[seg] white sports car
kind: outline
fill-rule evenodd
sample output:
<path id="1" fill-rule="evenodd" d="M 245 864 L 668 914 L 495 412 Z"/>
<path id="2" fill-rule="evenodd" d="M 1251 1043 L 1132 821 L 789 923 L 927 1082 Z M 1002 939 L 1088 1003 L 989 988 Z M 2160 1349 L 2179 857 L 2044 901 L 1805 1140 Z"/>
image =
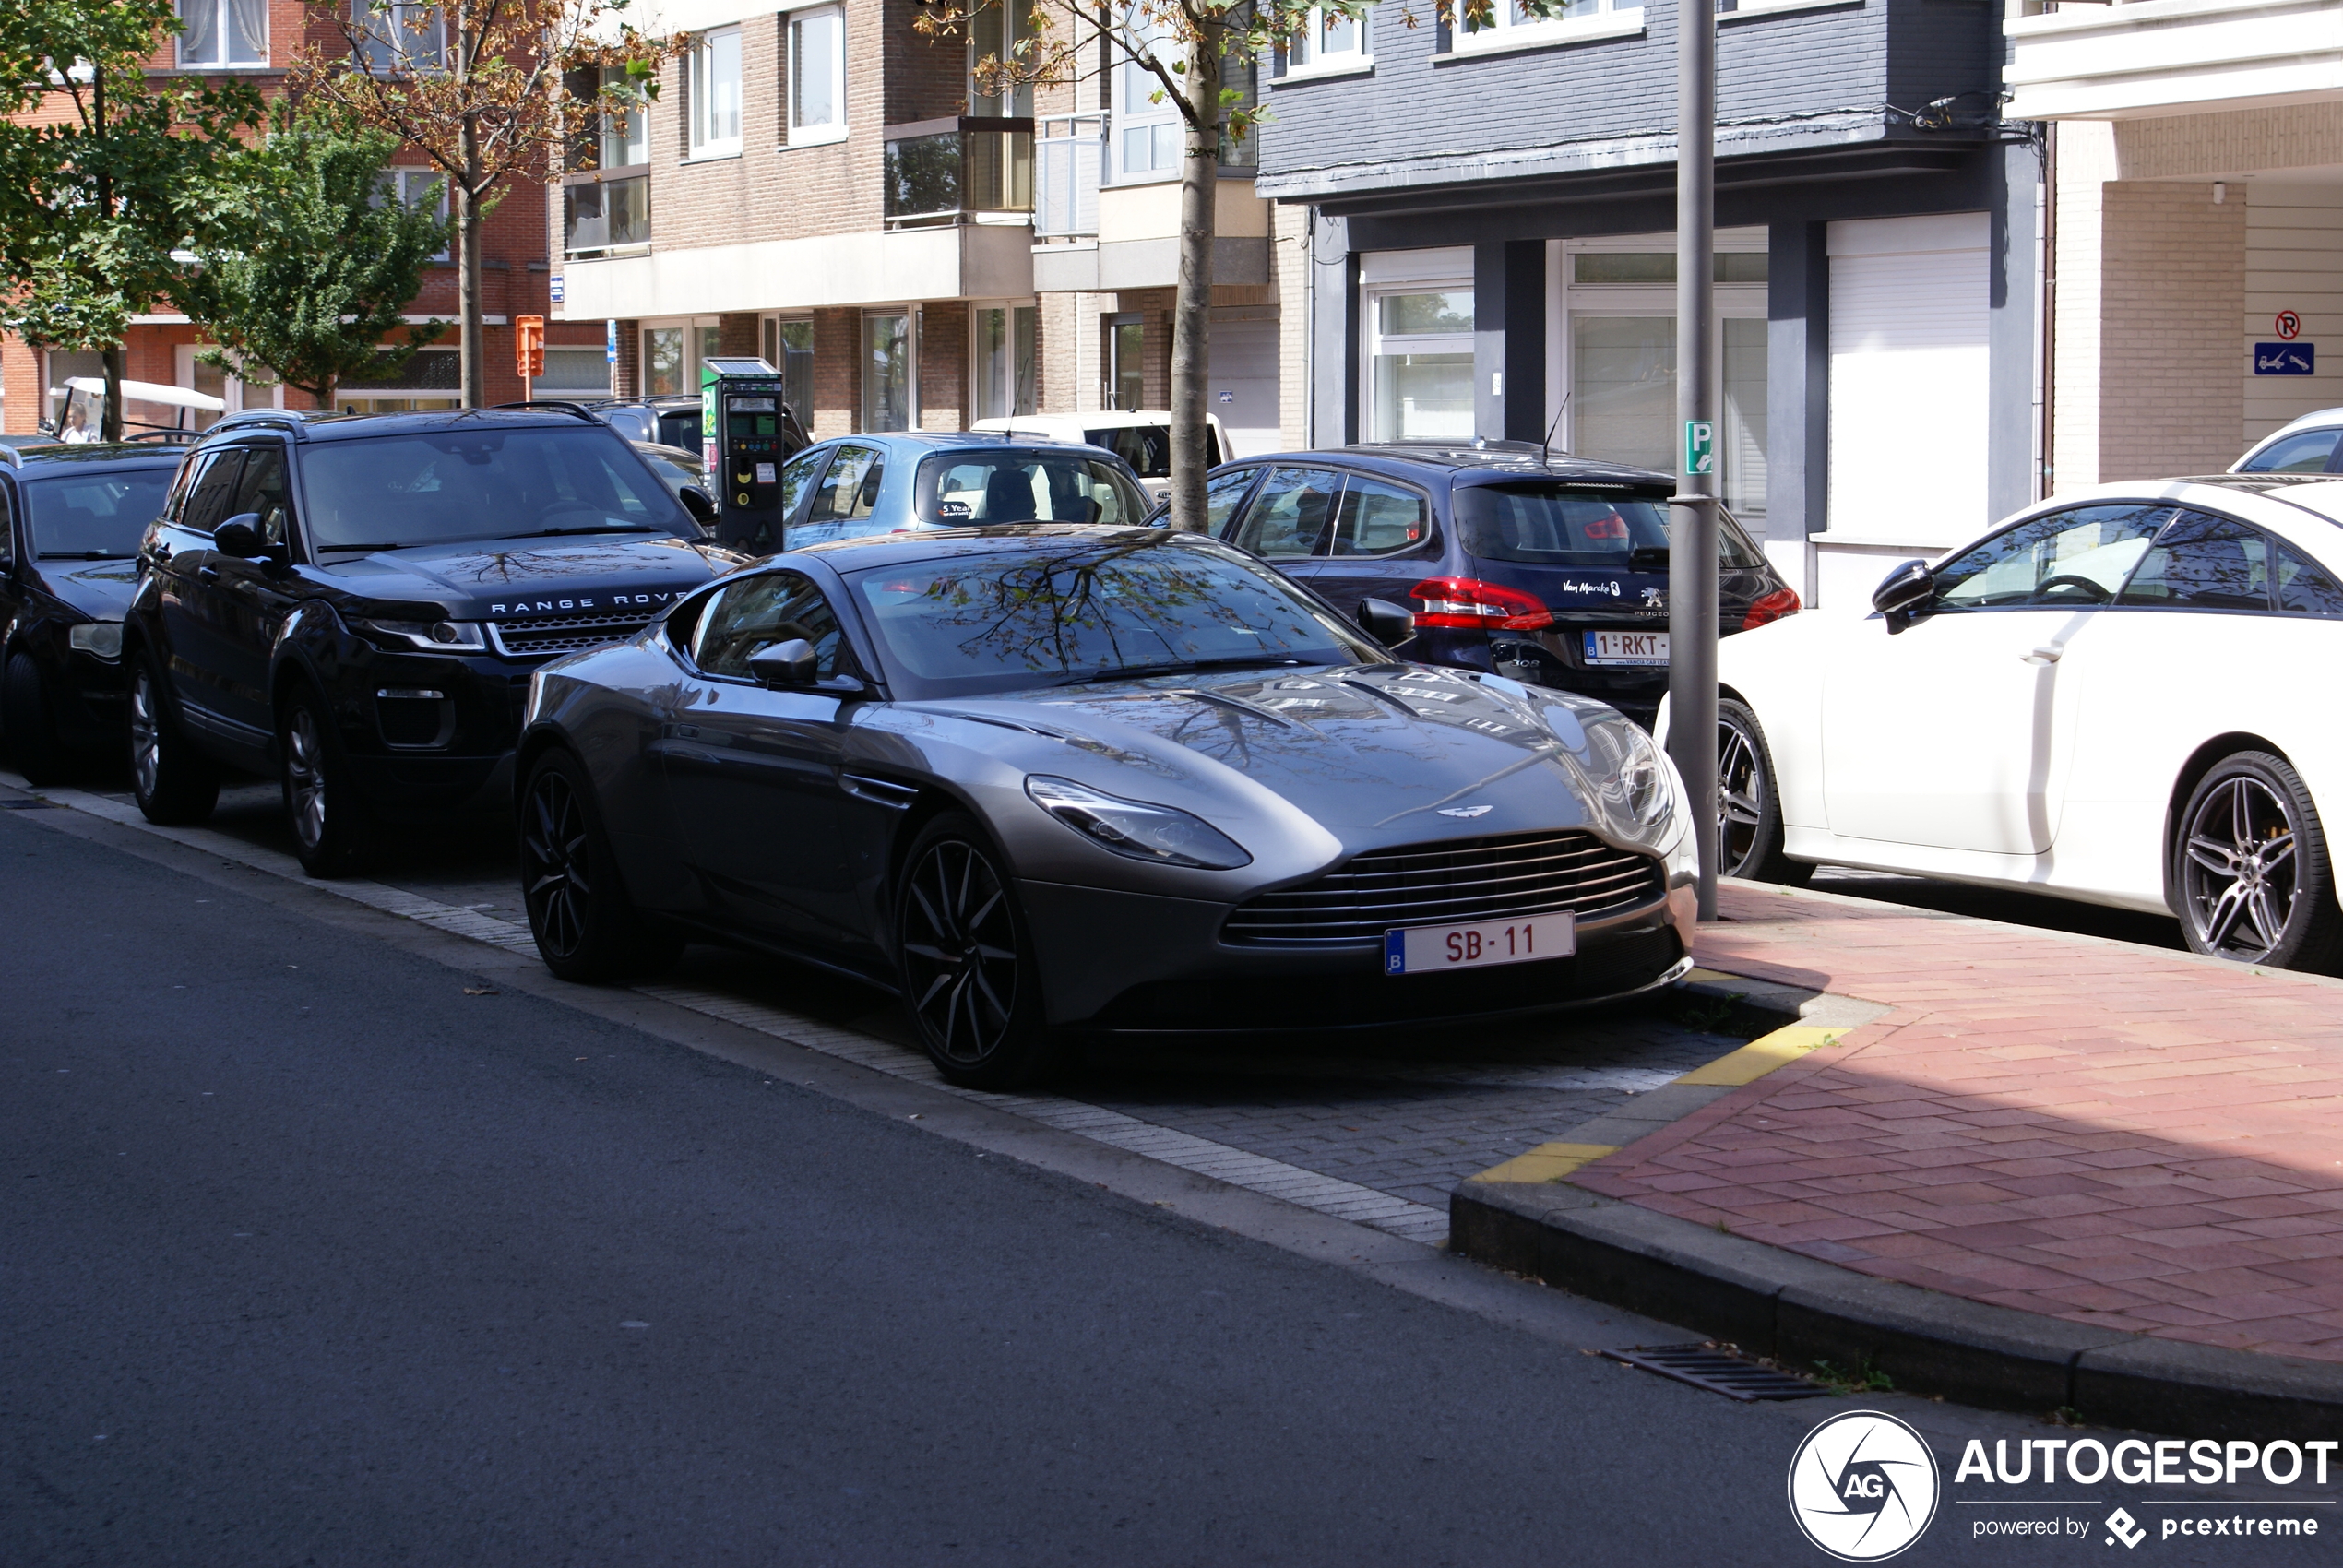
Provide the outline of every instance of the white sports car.
<path id="1" fill-rule="evenodd" d="M 2323 820 L 2343 817 L 2343 735 L 2326 683 L 2343 652 L 2343 481 L 2323 475 L 2240 474 L 2114 485 L 2035 505 L 1973 545 L 1890 573 L 1866 617 L 1804 613 L 1726 640 L 1720 647 L 1719 777 L 1726 873 L 1801 882 L 1815 864 L 1837 864 L 2029 889 L 2109 906 L 2177 915 L 2193 949 L 2228 958 L 2328 972 L 2343 968 L 2343 923 Z"/>

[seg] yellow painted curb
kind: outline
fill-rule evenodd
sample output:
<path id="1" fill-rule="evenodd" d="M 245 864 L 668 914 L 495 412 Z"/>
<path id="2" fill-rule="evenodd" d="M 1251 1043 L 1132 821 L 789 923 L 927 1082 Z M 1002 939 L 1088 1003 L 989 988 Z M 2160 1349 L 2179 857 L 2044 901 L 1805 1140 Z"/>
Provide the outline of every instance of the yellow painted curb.
<path id="1" fill-rule="evenodd" d="M 1851 1030 L 1848 1028 L 1797 1025 L 1782 1028 L 1672 1081 L 1681 1085 L 1734 1087 L 1745 1085 L 1813 1051 L 1832 1043 Z"/>
<path id="2" fill-rule="evenodd" d="M 1618 1151 L 1617 1146 L 1554 1142 L 1543 1145 L 1468 1179 L 1477 1182 L 1548 1182 L 1562 1180 L 1587 1164 Z"/>

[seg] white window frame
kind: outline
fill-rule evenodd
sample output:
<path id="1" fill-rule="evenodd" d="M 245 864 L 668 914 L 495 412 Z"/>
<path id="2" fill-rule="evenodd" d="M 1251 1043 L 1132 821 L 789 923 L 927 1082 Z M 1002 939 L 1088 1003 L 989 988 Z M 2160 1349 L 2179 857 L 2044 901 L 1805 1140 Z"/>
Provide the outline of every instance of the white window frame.
<path id="1" fill-rule="evenodd" d="M 969 337 L 970 418 L 1020 418 L 1037 415 L 1042 363 L 1038 295 L 1029 297 L 970 302 L 969 312 Z M 1003 367 L 1010 386 L 989 389 L 1005 405 L 1005 413 L 985 413 L 987 390 L 978 385 L 978 370 L 982 361 L 981 315 L 993 311 L 1004 312 L 1005 349 Z M 1036 347 L 1032 363 L 1033 384 L 1023 389 L 1028 407 L 1017 408 L 1018 389 L 1015 385 L 1017 364 L 1017 334 L 1019 312 L 1029 312 Z"/>
<path id="2" fill-rule="evenodd" d="M 1115 65 L 1112 85 L 1113 102 L 1111 130 L 1112 184 L 1131 184 L 1179 179 L 1185 124 L 1167 95 L 1160 104 L 1147 101 L 1151 93 L 1160 89 L 1160 83 L 1135 61 L 1124 54 Z M 1125 161 L 1126 133 L 1146 130 L 1151 149 L 1148 166 L 1134 170 Z M 1158 165 L 1153 160 L 1153 148 L 1160 128 L 1170 127 L 1173 148 L 1169 163 Z M 1170 42 L 1160 37 L 1148 37 L 1142 29 L 1142 40 L 1152 53 L 1170 51 Z M 1139 107 L 1127 107 L 1136 100 Z"/>
<path id="3" fill-rule="evenodd" d="M 446 51 L 446 21 L 440 6 L 426 0 L 392 0 L 378 6 L 372 0 L 350 0 L 352 29 L 362 41 L 354 53 L 362 70 L 377 75 L 376 64 L 368 54 L 368 43 L 378 44 L 391 53 L 394 63 L 390 75 L 434 73 L 444 68 Z M 420 30 L 410 25 L 418 13 L 428 17 L 430 26 Z"/>
<path id="4" fill-rule="evenodd" d="M 1030 34 L 1024 25 L 1030 18 L 1027 0 L 975 0 L 969 21 L 967 96 L 969 115 L 1032 118 L 1034 85 L 1030 82 L 1011 84 L 1005 94 L 983 94 L 975 77 L 975 65 L 979 57 L 976 34 L 985 11 L 998 7 L 1004 30 L 1002 58 L 1007 59 Z"/>
<path id="5" fill-rule="evenodd" d="M 450 203 L 447 175 L 434 166 L 395 165 L 384 171 L 377 188 L 386 184 L 395 192 L 398 200 L 410 208 L 418 205 L 418 198 L 413 193 L 419 186 L 426 189 L 434 182 L 437 186 L 436 214 L 443 223 L 449 220 Z M 452 256 L 452 246 L 443 248 L 428 258 L 435 262 L 448 262 Z"/>
<path id="6" fill-rule="evenodd" d="M 1420 278 L 1398 277 L 1363 281 L 1361 290 L 1362 348 L 1359 422 L 1362 439 L 1373 442 L 1386 438 L 1375 431 L 1376 363 L 1387 342 L 1394 344 L 1393 352 L 1462 353 L 1469 357 L 1474 351 L 1475 332 L 1395 335 L 1386 340 L 1381 327 L 1381 299 L 1390 295 L 1475 293 L 1475 281 L 1469 274 L 1431 275 Z M 1461 438 L 1469 442 L 1469 431 Z"/>
<path id="7" fill-rule="evenodd" d="M 787 124 L 786 142 L 789 147 L 830 145 L 849 138 L 849 113 L 846 68 L 848 20 L 842 6 L 815 6 L 789 13 L 785 18 L 788 43 L 788 79 L 785 85 Z M 835 120 L 820 124 L 800 124 L 797 85 L 803 66 L 800 28 L 803 22 L 816 18 L 834 19 L 836 45 L 830 52 L 829 66 L 831 101 Z"/>
<path id="8" fill-rule="evenodd" d="M 184 20 L 188 8 L 209 9 L 214 16 L 214 35 L 222 53 L 220 58 L 204 60 L 187 57 L 185 31 L 178 35 L 175 59 L 180 68 L 194 70 L 235 70 L 267 66 L 270 59 L 270 42 L 267 0 L 249 0 L 258 7 L 261 39 L 258 55 L 246 59 L 229 57 L 226 53 L 232 34 L 232 13 L 238 0 L 179 0 L 174 8 Z"/>
<path id="9" fill-rule="evenodd" d="M 1349 19 L 1353 30 L 1351 47 L 1330 52 L 1323 46 L 1327 16 L 1326 7 L 1314 6 L 1309 8 L 1305 28 L 1285 47 L 1286 62 L 1282 75 L 1272 78 L 1276 81 L 1291 81 L 1373 72 L 1374 63 L 1371 46 L 1370 23 L 1372 12 L 1354 18 L 1343 18 L 1338 11 L 1337 19 Z"/>
<path id="10" fill-rule="evenodd" d="M 694 40 L 688 57 L 687 157 L 694 160 L 740 156 L 743 150 L 743 122 L 744 115 L 742 30 L 737 25 L 706 31 Z M 718 53 L 728 45 L 731 62 L 731 123 L 729 136 L 718 136 L 710 106 L 716 101 L 715 78 Z"/>
<path id="11" fill-rule="evenodd" d="M 1558 18 L 1539 18 L 1519 15 L 1511 0 L 1494 0 L 1491 24 L 1477 30 L 1468 29 L 1460 16 L 1449 30 L 1449 52 L 1453 54 L 1481 54 L 1641 35 L 1645 30 L 1644 11 L 1640 4 L 1623 4 L 1618 0 L 1591 0 L 1584 14 Z"/>

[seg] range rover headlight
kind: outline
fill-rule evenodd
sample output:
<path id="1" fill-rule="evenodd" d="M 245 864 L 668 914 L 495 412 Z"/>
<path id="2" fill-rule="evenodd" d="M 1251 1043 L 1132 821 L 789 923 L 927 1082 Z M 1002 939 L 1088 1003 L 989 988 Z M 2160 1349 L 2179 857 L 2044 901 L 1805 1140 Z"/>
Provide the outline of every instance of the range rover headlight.
<path id="1" fill-rule="evenodd" d="M 69 645 L 74 649 L 89 653 L 101 659 L 112 661 L 120 659 L 123 641 L 123 624 L 117 620 L 87 622 L 71 626 L 68 631 Z"/>
<path id="2" fill-rule="evenodd" d="M 359 620 L 354 624 L 363 630 L 375 635 L 379 638 L 436 652 L 458 653 L 485 651 L 486 644 L 482 624 L 458 621 L 418 622 L 378 620 Z"/>
<path id="3" fill-rule="evenodd" d="M 1150 863 L 1212 869 L 1234 869 L 1250 863 L 1250 854 L 1203 819 L 1174 808 L 1116 798 L 1061 778 L 1031 775 L 1026 781 L 1027 794 L 1053 816 L 1106 849 Z"/>

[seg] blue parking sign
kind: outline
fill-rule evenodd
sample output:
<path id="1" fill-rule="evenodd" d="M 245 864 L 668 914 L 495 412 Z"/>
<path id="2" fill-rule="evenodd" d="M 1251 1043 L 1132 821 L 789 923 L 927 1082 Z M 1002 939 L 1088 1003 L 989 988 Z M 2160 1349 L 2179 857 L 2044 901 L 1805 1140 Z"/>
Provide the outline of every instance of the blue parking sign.
<path id="1" fill-rule="evenodd" d="M 2314 344 L 2301 341 L 2259 342 L 2254 345 L 2254 374 L 2257 375 L 2311 375 L 2314 374 Z"/>

